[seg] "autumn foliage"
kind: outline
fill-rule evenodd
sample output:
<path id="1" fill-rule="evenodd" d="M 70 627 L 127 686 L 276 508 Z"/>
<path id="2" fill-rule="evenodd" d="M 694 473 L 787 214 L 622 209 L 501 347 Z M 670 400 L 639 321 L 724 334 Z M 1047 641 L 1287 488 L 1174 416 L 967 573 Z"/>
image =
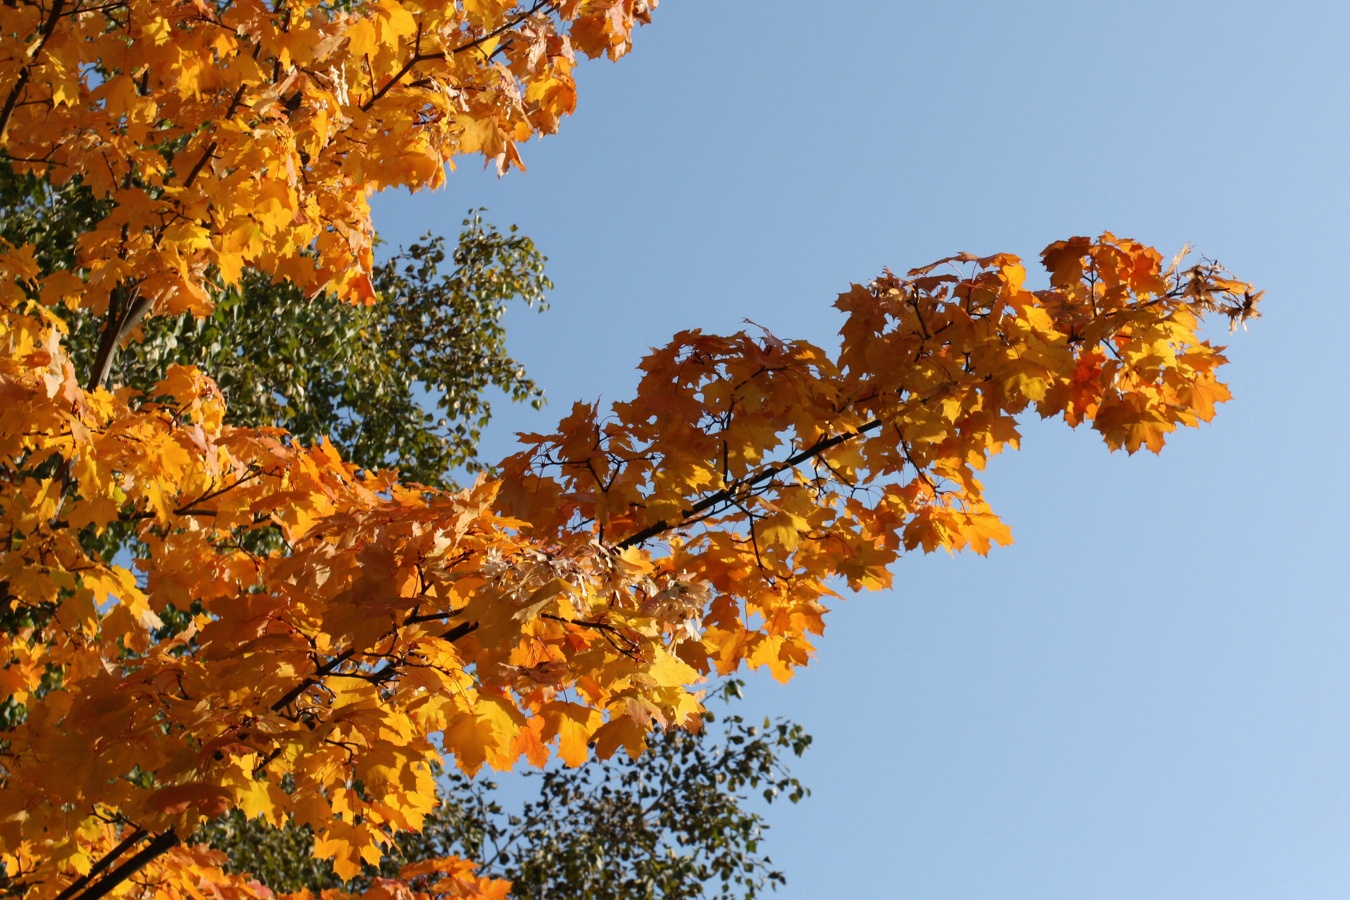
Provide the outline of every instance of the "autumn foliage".
<path id="1" fill-rule="evenodd" d="M 882 588 L 904 550 L 987 550 L 1012 538 L 983 498 L 978 475 L 990 456 L 1018 444 L 1017 417 L 1029 411 L 1096 429 L 1111 448 L 1160 450 L 1170 431 L 1209 420 L 1228 393 L 1216 377 L 1223 355 L 1196 333 L 1207 313 L 1238 323 L 1255 312 L 1253 291 L 1208 262 L 1188 266 L 1111 234 L 1052 243 L 1042 255 L 1050 286 L 1031 291 L 1018 258 L 962 256 L 851 288 L 836 302 L 844 317 L 838 351 L 762 334 L 682 334 L 646 358 L 635 398 L 607 409 L 578 404 L 551 435 L 531 435 L 492 479 L 453 495 L 350 466 L 326 443 L 300 447 L 275 429 L 224 426 L 225 401 L 207 373 L 177 365 L 145 396 L 105 382 L 111 360 L 147 315 L 210 311 L 214 296 L 249 269 L 357 303 L 372 300 L 369 194 L 388 186 L 437 186 L 457 155 L 480 153 L 504 170 L 520 165 L 517 145 L 573 110 L 575 55 L 621 57 L 652 3 L 639 0 L 316 2 L 312 0 L 21 1 L 0 13 L 0 148 L 11 164 L 60 184 L 76 178 L 111 204 L 80 240 L 76 267 L 45 272 L 31 246 L 0 246 L 0 620 L 8 730 L 0 732 L 0 890 L 42 898 L 253 896 L 262 888 L 222 871 L 220 855 L 189 840 L 202 821 L 235 807 L 271 822 L 308 822 L 344 877 L 379 859 L 396 831 L 418 828 L 434 797 L 432 763 L 446 757 L 463 770 L 640 752 L 651 724 L 695 726 L 703 676 L 755 665 L 784 679 L 807 661 L 835 588 Z M 423 861 L 369 889 L 369 897 L 503 897 L 508 885 L 477 878 L 469 861 Z M 92 371 L 77 373 L 62 343 L 73 310 L 102 317 L 104 339 Z M 130 528 L 139 553 L 104 558 L 93 538 L 112 528 Z M 280 533 L 279 552 L 256 538 Z"/>

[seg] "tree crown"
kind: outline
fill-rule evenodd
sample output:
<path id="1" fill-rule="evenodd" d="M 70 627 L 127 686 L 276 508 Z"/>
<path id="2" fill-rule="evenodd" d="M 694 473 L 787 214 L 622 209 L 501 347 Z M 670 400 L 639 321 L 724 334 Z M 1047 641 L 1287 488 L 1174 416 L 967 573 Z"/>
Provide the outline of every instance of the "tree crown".
<path id="1" fill-rule="evenodd" d="M 537 2 L 379 0 L 341 8 L 316 2 L 21 2 L 0 27 L 0 148 L 15 169 L 88 191 L 94 205 L 72 256 L 46 261 L 32 244 L 0 246 L 0 508 L 8 728 L 0 741 L 0 857 L 9 891 L 70 900 L 128 889 L 170 897 L 252 890 L 189 836 L 224 811 L 315 828 L 314 852 L 346 879 L 377 863 L 399 833 L 422 830 L 435 803 L 434 767 L 447 758 L 463 771 L 641 753 L 651 729 L 696 726 L 702 711 L 701 679 L 750 664 L 785 679 L 808 659 L 836 580 L 867 589 L 890 584 L 889 566 L 904 550 L 988 550 L 1011 535 L 985 501 L 977 475 L 991 455 L 1018 444 L 1017 416 L 1033 411 L 1097 430 L 1111 448 L 1160 450 L 1171 431 L 1209 420 L 1228 393 L 1216 376 L 1224 356 L 1198 333 L 1204 315 L 1243 322 L 1260 296 L 1207 260 L 1188 267 L 1113 234 L 1053 242 L 1041 257 L 1050 285 L 1032 291 L 1015 256 L 962 256 L 851 287 L 836 303 L 845 317 L 839 351 L 764 335 L 684 333 L 646 358 L 635 397 L 606 409 L 579 403 L 551 435 L 535 435 L 490 478 L 454 494 L 350 463 L 329 440 L 296 444 L 275 428 L 230 425 L 219 385 L 195 366 L 173 365 L 143 392 L 110 380 L 121 347 L 142 337 L 146 317 L 205 314 L 255 269 L 301 293 L 375 302 L 367 195 L 386 186 L 437 186 L 456 155 L 483 152 L 504 170 L 520 163 L 516 145 L 572 109 L 574 53 L 619 57 L 651 4 L 627 0 Z M 502 896 L 508 888 L 456 856 L 415 862 L 369 888 L 369 896 Z M 78 372 L 67 345 L 74 312 L 102 322 L 90 368 Z M 121 527 L 149 551 L 135 562 L 100 552 L 99 537 Z M 277 549 L 260 552 L 258 535 L 276 536 Z M 193 612 L 166 628 L 168 609 Z"/>

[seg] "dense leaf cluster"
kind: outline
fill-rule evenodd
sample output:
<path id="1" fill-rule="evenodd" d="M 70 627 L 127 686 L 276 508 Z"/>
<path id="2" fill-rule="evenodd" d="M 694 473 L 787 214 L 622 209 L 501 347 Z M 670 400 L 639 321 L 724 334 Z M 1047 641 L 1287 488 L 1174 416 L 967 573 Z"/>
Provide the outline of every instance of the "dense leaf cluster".
<path id="1" fill-rule="evenodd" d="M 112 363 L 111 380 L 151 396 L 171 365 L 194 365 L 212 373 L 228 403 L 227 422 L 280 427 L 304 444 L 329 438 L 345 457 L 369 468 L 395 464 L 408 479 L 448 487 L 453 468 L 476 468 L 475 446 L 490 415 L 489 391 L 496 388 L 512 400 L 542 403 L 542 392 L 506 352 L 502 313 L 517 298 L 538 309 L 546 308 L 544 258 L 513 225 L 505 234 L 484 221 L 481 210 L 471 212 L 452 251 L 438 235 L 397 253 L 373 271 L 378 298 L 366 307 L 340 302 L 329 294 L 307 299 L 292 285 L 246 270 L 239 287 L 220 287 L 212 316 L 151 317 Z M 444 772 L 437 803 L 423 831 L 404 833 L 386 862 L 349 883 L 338 877 L 331 861 L 313 857 L 314 829 L 294 823 L 278 828 L 234 810 L 199 831 L 195 841 L 230 855 L 230 869 L 256 877 L 278 892 L 341 887 L 363 891 L 379 875 L 393 877 L 406 862 L 456 854 L 483 860 L 483 874 L 511 880 L 517 898 L 746 898 L 785 881 L 761 849 L 763 817 L 747 808 L 748 791 L 761 790 L 766 801 L 785 793 L 794 803 L 807 792 L 779 760 L 788 750 L 799 756 L 811 742 L 798 725 L 780 721 L 755 727 L 733 714 L 698 733 L 669 728 L 654 733 L 645 754 L 539 773 L 537 797 L 509 810 L 495 782 Z M 108 211 L 75 181 L 59 188 L 0 163 L 0 236 L 15 245 L 32 245 L 44 273 L 75 267 L 78 236 Z M 67 310 L 70 353 L 78 371 L 88 371 L 97 352 L 102 321 L 85 310 Z M 55 606 L 16 607 L 0 616 L 0 627 L 12 634 L 49 620 Z M 156 640 L 169 640 L 201 612 L 199 604 L 191 610 L 162 609 Z M 24 706 L 7 702 L 0 710 L 0 729 L 22 720 Z M 131 532 L 114 528 L 100 545 L 108 557 Z M 52 670 L 36 693 L 41 696 L 60 683 L 60 671 Z M 725 699 L 739 696 L 740 684 L 732 680 L 720 692 Z"/>
<path id="2" fill-rule="evenodd" d="M 237 425 L 267 423 L 283 429 L 304 444 L 328 437 L 345 458 L 370 469 L 397 465 L 405 479 L 439 487 L 453 486 L 453 469 L 477 469 L 476 445 L 491 415 L 491 392 L 499 391 L 511 400 L 542 404 L 543 392 L 507 352 L 503 318 L 507 305 L 516 300 L 543 311 L 551 284 L 544 272 L 545 256 L 513 226 L 501 233 L 476 209 L 464 220 L 458 243 L 448 251 L 443 237 L 430 235 L 379 264 L 371 275 L 378 297 L 366 306 L 344 303 L 328 293 L 309 299 L 289 282 L 274 282 L 261 272 L 245 269 L 238 287 L 219 286 L 214 311 L 205 319 L 190 314 L 149 318 L 140 326 L 141 334 L 112 362 L 112 381 L 149 394 L 171 364 L 195 365 L 212 374 L 228 403 L 227 421 Z M 74 181 L 58 188 L 0 163 L 0 236 L 15 246 L 35 245 L 44 273 L 74 267 L 78 236 L 106 214 L 106 205 Z M 103 320 L 83 310 L 72 310 L 68 348 L 79 372 L 88 371 L 99 346 Z"/>

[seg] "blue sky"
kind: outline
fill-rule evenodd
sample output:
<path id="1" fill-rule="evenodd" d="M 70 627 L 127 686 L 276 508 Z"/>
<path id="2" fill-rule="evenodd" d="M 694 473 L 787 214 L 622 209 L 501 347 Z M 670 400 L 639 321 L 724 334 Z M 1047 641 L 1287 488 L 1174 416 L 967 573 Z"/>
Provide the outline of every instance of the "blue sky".
<path id="1" fill-rule="evenodd" d="M 985 483 L 1018 542 L 988 557 L 910 557 L 898 564 L 894 591 L 848 598 L 832 614 L 815 663 L 785 688 L 756 679 L 747 701 L 756 712 L 794 717 L 816 737 L 812 752 L 794 768 L 815 792 L 799 806 L 770 808 L 769 851 L 790 878 L 778 897 L 1216 898 L 1341 897 L 1350 892 L 1350 608 L 1346 585 L 1346 372 L 1350 109 L 1350 6 L 1327 2 L 932 3 L 664 0 L 629 59 L 582 68 L 579 110 L 557 135 L 524 149 L 528 171 L 499 180 L 467 160 L 442 192 L 376 198 L 376 227 L 394 245 L 433 229 L 453 236 L 467 207 L 485 205 L 497 225 L 516 223 L 549 255 L 553 310 L 510 317 L 510 347 L 551 397 L 543 413 L 499 405 L 485 453 L 507 453 L 515 430 L 544 431 L 575 399 L 626 398 L 641 354 L 685 327 L 731 332 L 747 317 L 779 334 L 833 345 L 840 318 L 829 304 L 850 283 L 959 252 L 1035 254 L 1052 239 L 1111 230 L 1174 252 L 1186 241 L 1267 291 L 1263 319 L 1229 339 L 1234 395 L 1213 426 L 1179 436 L 1160 457 L 1110 455 L 1094 435 L 1029 421 L 1022 452 L 994 461 Z"/>

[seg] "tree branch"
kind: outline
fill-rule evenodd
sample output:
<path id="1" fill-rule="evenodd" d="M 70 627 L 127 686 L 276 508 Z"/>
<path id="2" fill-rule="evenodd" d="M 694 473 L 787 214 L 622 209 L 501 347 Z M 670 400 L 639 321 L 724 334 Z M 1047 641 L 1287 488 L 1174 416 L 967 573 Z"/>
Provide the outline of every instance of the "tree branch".
<path id="1" fill-rule="evenodd" d="M 54 900 L 67 900 L 83 888 L 102 871 L 112 864 L 116 859 L 147 836 L 147 832 L 137 827 L 128 836 L 111 850 L 106 853 L 91 867 L 89 872 L 82 876 L 58 894 Z"/>
<path id="2" fill-rule="evenodd" d="M 238 487 L 268 473 L 264 468 L 257 468 L 253 472 L 219 488 L 207 492 L 173 510 L 172 514 L 176 516 L 186 516 L 190 515 L 205 516 L 214 516 L 218 514 L 214 511 L 196 509 L 197 505 L 219 497 Z M 155 516 L 155 512 L 146 510 L 134 513 L 119 514 L 118 519 L 121 522 L 141 521 Z"/>
<path id="3" fill-rule="evenodd" d="M 823 438 L 811 446 L 776 464 L 770 466 L 750 477 L 742 479 L 706 497 L 681 513 L 681 519 L 677 521 L 661 520 L 629 536 L 615 545 L 615 549 L 621 550 L 636 546 L 686 523 L 691 519 L 720 504 L 731 501 L 740 491 L 755 486 L 803 463 L 834 447 L 860 437 L 881 427 L 881 419 L 874 419 L 855 430 Z"/>
<path id="4" fill-rule="evenodd" d="M 544 9 L 555 5 L 556 0 L 539 0 L 530 9 L 510 21 L 479 37 L 438 54 L 420 52 L 421 33 L 420 28 L 414 43 L 413 53 L 401 68 L 360 107 L 362 111 L 368 111 L 377 102 L 389 93 L 418 63 L 446 56 L 455 55 L 479 47 L 484 43 L 507 32 Z"/>
<path id="5" fill-rule="evenodd" d="M 481 36 L 451 49 L 448 54 L 457 54 L 475 48 L 515 27 L 542 10 L 556 5 L 557 0 L 538 0 L 531 9 L 512 20 Z"/>
<path id="6" fill-rule="evenodd" d="M 108 894 L 146 865 L 180 843 L 180 838 L 171 830 L 158 834 L 142 849 L 122 864 L 92 884 L 67 898 L 62 897 L 58 900 L 96 900 Z"/>
<path id="7" fill-rule="evenodd" d="M 102 386 L 109 375 L 121 342 L 150 309 L 150 301 L 141 295 L 136 285 L 126 289 L 118 287 L 110 299 L 108 312 L 86 391 L 93 392 Z M 124 297 L 125 307 L 118 299 Z"/>
<path id="8" fill-rule="evenodd" d="M 277 701 L 271 705 L 272 712 L 280 712 L 293 702 L 307 689 L 320 683 L 323 678 L 331 673 L 341 664 L 352 659 L 356 653 L 356 648 L 352 647 L 322 665 L 317 667 L 314 674 L 304 679 L 288 691 Z M 452 643 L 479 629 L 479 622 L 465 622 L 451 628 L 440 637 Z M 396 665 L 391 662 L 383 668 L 370 675 L 378 681 L 389 680 Z"/>

